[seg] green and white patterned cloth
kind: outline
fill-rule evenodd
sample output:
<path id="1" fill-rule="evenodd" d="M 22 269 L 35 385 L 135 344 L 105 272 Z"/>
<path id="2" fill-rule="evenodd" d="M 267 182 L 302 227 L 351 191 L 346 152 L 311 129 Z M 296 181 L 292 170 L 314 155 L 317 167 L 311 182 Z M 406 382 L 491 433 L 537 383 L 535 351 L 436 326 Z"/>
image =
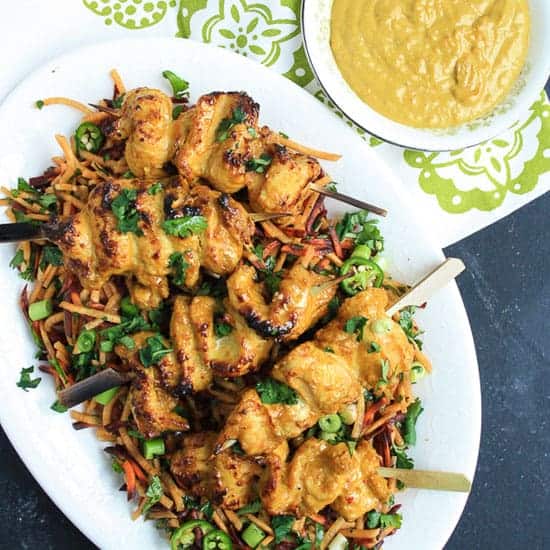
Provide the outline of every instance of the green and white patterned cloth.
<path id="1" fill-rule="evenodd" d="M 0 100 L 23 77 L 48 59 L 81 45 L 138 34 L 144 36 L 175 36 L 214 44 L 251 58 L 278 72 L 306 89 L 341 117 L 346 119 L 324 95 L 307 62 L 300 33 L 300 0 L 48 0 L 9 0 L 4 3 L 5 12 L 0 25 L 0 70 L 3 77 L 0 87 Z M 496 139 L 474 148 L 446 153 L 427 153 L 405 150 L 383 142 L 354 127 L 360 137 L 380 154 L 397 173 L 416 210 L 429 222 L 432 233 L 444 247 L 494 222 L 539 196 L 550 189 L 550 102 L 542 91 L 540 98 L 514 127 Z"/>

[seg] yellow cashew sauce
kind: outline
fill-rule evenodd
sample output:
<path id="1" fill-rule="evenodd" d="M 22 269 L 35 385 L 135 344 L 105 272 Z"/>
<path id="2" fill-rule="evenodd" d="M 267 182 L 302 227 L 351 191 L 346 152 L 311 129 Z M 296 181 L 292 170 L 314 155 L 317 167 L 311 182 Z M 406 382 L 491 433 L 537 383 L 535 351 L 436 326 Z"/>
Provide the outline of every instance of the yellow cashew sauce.
<path id="1" fill-rule="evenodd" d="M 331 45 L 337 63 L 345 79 L 358 96 L 375 110 L 389 118 L 410 126 L 430 128 L 447 128 L 475 119 L 488 113 L 504 99 L 518 78 L 525 62 L 529 44 L 530 20 L 528 0 L 334 0 L 331 27 Z"/>

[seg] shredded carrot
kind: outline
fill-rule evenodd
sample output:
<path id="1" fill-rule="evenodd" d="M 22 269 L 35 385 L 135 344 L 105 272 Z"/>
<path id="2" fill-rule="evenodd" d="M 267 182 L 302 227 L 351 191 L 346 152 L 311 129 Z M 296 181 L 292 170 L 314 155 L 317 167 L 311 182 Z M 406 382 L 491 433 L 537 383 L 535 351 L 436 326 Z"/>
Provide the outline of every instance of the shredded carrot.
<path id="1" fill-rule="evenodd" d="M 117 70 L 113 68 L 109 73 L 113 81 L 118 93 L 118 95 L 123 95 L 126 91 L 126 89 L 123 81 L 120 75 Z"/>
<path id="2" fill-rule="evenodd" d="M 76 109 L 81 111 L 85 114 L 89 114 L 94 112 L 91 108 L 87 106 L 82 103 L 72 99 L 63 97 L 50 97 L 42 100 L 45 106 L 52 105 L 65 105 Z"/>
<path id="3" fill-rule="evenodd" d="M 127 459 L 121 465 L 124 472 L 125 479 L 127 490 L 129 500 L 135 495 L 136 489 L 136 475 L 135 470 L 132 465 Z"/>

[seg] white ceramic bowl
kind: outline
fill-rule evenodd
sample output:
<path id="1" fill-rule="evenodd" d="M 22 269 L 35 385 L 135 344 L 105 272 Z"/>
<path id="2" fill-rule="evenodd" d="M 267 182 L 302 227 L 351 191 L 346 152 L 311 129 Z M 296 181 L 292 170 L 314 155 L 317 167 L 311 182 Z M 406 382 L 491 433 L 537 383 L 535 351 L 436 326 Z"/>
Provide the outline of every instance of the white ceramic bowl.
<path id="1" fill-rule="evenodd" d="M 330 22 L 333 0 L 303 0 L 302 9 L 302 27 L 306 52 L 312 67 L 324 91 L 339 108 L 356 124 L 376 136 L 386 141 L 409 148 L 433 151 L 455 150 L 475 145 L 492 138 L 504 131 L 522 118 L 534 101 L 537 100 L 550 74 L 550 0 L 529 0 L 532 24 L 530 46 L 525 67 L 515 87 L 506 99 L 490 114 L 480 119 L 449 129 L 441 130 L 413 128 L 394 121 L 375 111 L 359 98 L 346 82 L 336 64 L 330 44 Z"/>

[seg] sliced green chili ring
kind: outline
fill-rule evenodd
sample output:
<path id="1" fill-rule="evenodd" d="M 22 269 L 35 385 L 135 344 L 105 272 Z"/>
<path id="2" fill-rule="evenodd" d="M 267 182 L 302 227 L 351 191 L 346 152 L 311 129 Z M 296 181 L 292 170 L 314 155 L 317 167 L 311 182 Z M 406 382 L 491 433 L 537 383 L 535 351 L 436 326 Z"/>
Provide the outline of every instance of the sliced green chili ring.
<path id="1" fill-rule="evenodd" d="M 185 523 L 174 532 L 170 540 L 171 550 L 178 550 L 190 548 L 195 543 L 195 536 L 194 529 L 199 528 L 204 536 L 215 530 L 215 527 L 210 523 L 203 520 L 192 520 Z"/>
<path id="2" fill-rule="evenodd" d="M 97 153 L 101 148 L 104 142 L 104 136 L 100 128 L 96 125 L 90 122 L 85 122 L 77 128 L 75 135 L 75 140 L 77 151 L 81 151 L 82 150 L 93 153 Z"/>
<path id="3" fill-rule="evenodd" d="M 341 284 L 342 288 L 348 295 L 352 296 L 358 293 L 359 291 L 364 290 L 370 286 L 379 287 L 382 285 L 384 278 L 384 273 L 380 267 L 374 261 L 358 256 L 353 256 L 344 262 L 340 269 L 340 274 L 343 276 L 347 275 L 354 270 L 355 274 L 348 277 Z"/>
<path id="4" fill-rule="evenodd" d="M 231 540 L 229 536 L 224 532 L 220 530 L 214 530 L 207 534 L 203 539 L 202 546 L 203 550 L 232 550 L 233 545 Z"/>
<path id="5" fill-rule="evenodd" d="M 342 421 L 340 417 L 336 414 L 331 414 L 323 416 L 319 419 L 318 424 L 320 428 L 323 432 L 332 433 L 336 433 L 340 429 L 342 425 Z"/>
<path id="6" fill-rule="evenodd" d="M 371 329 L 374 334 L 380 335 L 391 332 L 393 325 L 391 319 L 387 318 L 383 318 L 375 320 L 371 323 Z"/>
<path id="7" fill-rule="evenodd" d="M 76 342 L 76 346 L 78 353 L 85 353 L 89 352 L 93 349 L 96 339 L 96 335 L 95 331 L 89 330 L 83 330 L 79 335 Z"/>

